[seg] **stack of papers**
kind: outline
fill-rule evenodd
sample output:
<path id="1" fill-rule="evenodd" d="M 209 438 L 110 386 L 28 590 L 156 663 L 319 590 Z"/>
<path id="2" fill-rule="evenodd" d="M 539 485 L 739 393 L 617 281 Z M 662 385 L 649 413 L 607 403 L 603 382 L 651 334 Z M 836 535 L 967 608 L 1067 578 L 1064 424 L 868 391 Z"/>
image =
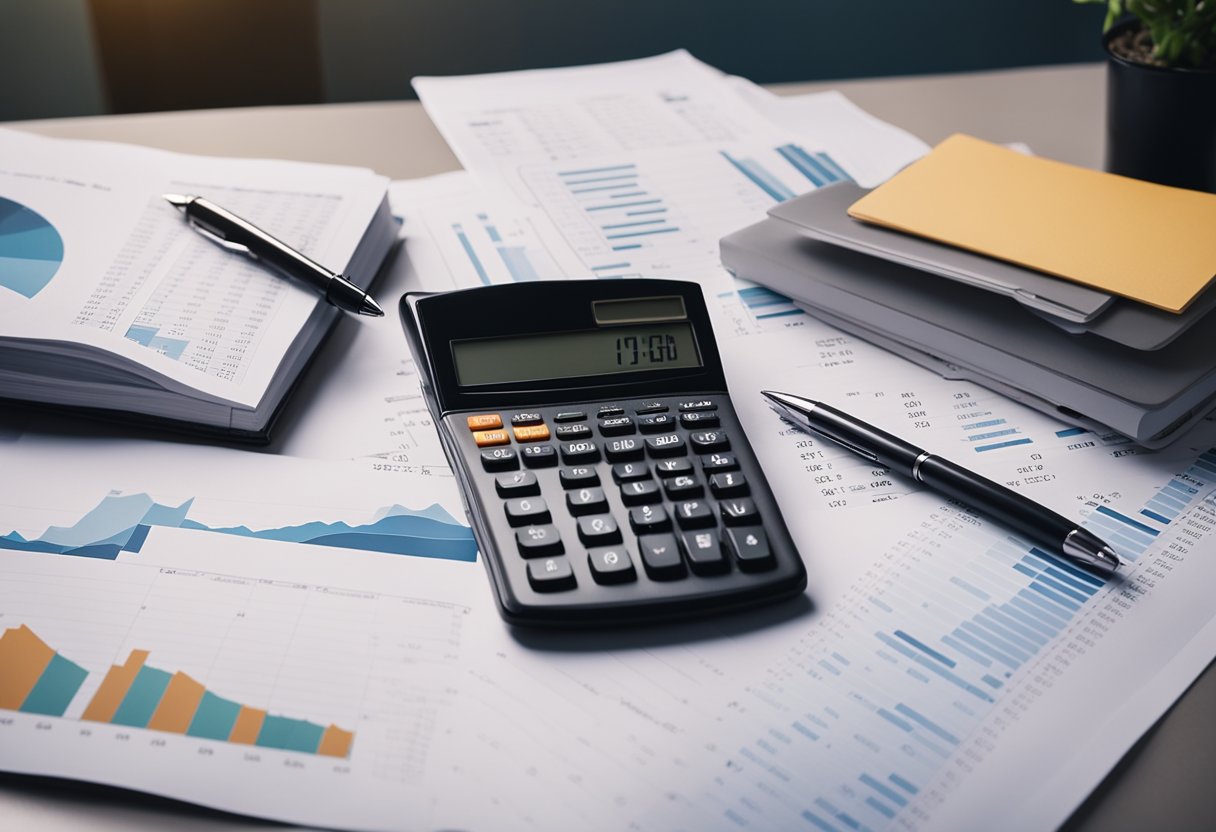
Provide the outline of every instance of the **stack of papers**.
<path id="1" fill-rule="evenodd" d="M 1150 448 L 1169 445 L 1199 423 L 1216 402 L 1216 333 L 1201 323 L 1216 305 L 1216 291 L 1207 290 L 1216 270 L 1216 245 L 1206 230 L 1216 223 L 1216 196 L 1155 185 L 1041 159 L 957 135 L 874 191 L 843 183 L 772 208 L 769 219 L 723 238 L 723 259 L 732 270 L 790 296 L 820 317 L 950 378 L 969 379 L 1084 427 L 1117 431 Z"/>

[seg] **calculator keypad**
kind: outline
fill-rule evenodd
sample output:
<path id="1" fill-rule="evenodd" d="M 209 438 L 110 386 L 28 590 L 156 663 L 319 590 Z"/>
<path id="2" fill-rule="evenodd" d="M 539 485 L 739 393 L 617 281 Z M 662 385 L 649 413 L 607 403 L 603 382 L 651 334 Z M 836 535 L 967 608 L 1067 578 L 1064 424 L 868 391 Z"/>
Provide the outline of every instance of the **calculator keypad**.
<path id="1" fill-rule="evenodd" d="M 516 558 L 520 568 L 508 567 L 508 574 L 524 576 L 530 589 L 554 599 L 588 593 L 618 593 L 595 599 L 600 604 L 659 583 L 667 594 L 678 589 L 691 594 L 777 572 L 779 557 L 764 524 L 780 518 L 766 516 L 757 505 L 753 477 L 763 480 L 757 468 L 743 466 L 732 444 L 743 438 L 731 410 L 726 420 L 716 397 L 622 401 L 461 416 L 480 456 L 480 466 L 493 489 L 482 498 L 499 503 L 498 514 L 509 525 L 514 544 L 500 553 L 507 560 Z M 766 485 L 760 491 L 771 504 Z"/>

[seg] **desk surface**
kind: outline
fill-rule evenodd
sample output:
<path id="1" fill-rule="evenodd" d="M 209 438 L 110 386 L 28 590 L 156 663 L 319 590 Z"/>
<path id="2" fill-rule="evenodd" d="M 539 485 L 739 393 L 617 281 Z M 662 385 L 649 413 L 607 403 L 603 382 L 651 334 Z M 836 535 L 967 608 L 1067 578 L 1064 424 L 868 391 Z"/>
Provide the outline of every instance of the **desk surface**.
<path id="1" fill-rule="evenodd" d="M 127 141 L 198 154 L 269 157 L 367 166 L 393 178 L 414 178 L 456 169 L 459 165 L 417 102 L 238 109 L 20 122 L 5 125 L 53 136 Z M 838 89 L 873 115 L 909 130 L 931 144 L 959 131 L 997 142 L 1023 141 L 1042 155 L 1085 166 L 1100 166 L 1103 143 L 1104 74 L 1101 65 L 1023 69 L 960 75 L 789 85 L 774 88 L 783 94 Z M 1069 830 L 1207 829 L 1216 810 L 1209 773 L 1216 769 L 1216 675 L 1210 667 L 1170 713 L 1137 745 L 1066 825 Z M 266 828 L 268 824 L 107 789 L 0 775 L 0 815 L 12 829 L 77 829 L 86 822 L 94 830 L 162 829 L 219 830 Z"/>

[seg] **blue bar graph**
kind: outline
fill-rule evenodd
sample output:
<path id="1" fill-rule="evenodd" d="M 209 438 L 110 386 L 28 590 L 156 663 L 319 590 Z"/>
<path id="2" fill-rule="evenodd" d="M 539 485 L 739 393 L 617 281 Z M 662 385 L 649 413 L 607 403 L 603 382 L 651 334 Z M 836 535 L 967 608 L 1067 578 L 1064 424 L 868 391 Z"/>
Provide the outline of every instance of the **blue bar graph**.
<path id="1" fill-rule="evenodd" d="M 151 348 L 173 360 L 180 360 L 185 351 L 190 345 L 190 341 L 159 335 L 159 327 L 154 327 L 139 325 L 130 325 L 125 337 L 147 347 Z"/>
<path id="2" fill-rule="evenodd" d="M 782 202 L 795 196 L 794 191 L 779 181 L 774 175 L 753 159 L 747 158 L 739 159 L 724 151 L 720 151 L 721 155 L 739 172 L 772 198 L 775 202 Z"/>
<path id="3" fill-rule="evenodd" d="M 478 276 L 484 285 L 490 285 L 491 281 L 487 272 L 480 258 L 474 249 L 470 240 L 462 225 L 456 222 L 452 227 L 467 257 L 468 257 Z"/>

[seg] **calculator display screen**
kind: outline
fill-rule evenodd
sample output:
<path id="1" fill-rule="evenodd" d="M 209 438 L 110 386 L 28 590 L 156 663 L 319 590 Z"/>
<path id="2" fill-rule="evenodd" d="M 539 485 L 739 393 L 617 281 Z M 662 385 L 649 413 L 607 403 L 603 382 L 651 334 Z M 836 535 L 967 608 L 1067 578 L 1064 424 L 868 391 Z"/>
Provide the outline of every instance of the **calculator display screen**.
<path id="1" fill-rule="evenodd" d="M 452 351 L 459 385 L 465 386 L 507 383 L 698 367 L 702 366 L 691 324 L 687 322 L 669 322 L 540 335 L 452 341 Z"/>

